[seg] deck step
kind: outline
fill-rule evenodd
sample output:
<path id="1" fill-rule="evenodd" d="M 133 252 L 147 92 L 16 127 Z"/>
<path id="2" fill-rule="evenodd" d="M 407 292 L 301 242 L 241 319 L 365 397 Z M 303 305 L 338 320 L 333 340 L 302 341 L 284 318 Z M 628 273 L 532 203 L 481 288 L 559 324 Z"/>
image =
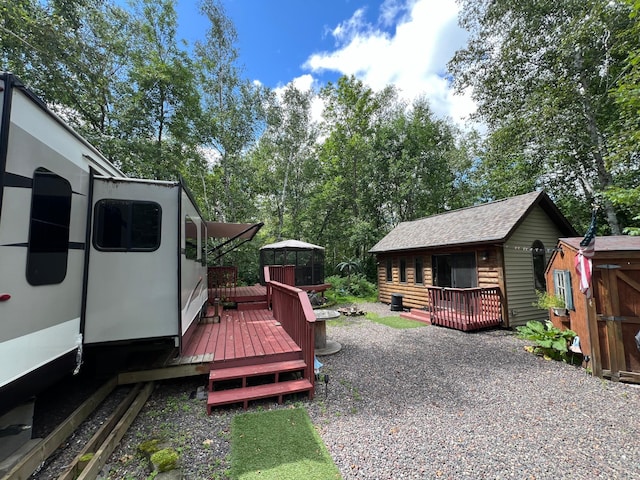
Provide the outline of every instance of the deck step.
<path id="1" fill-rule="evenodd" d="M 400 318 L 404 318 L 419 321 L 427 324 L 432 325 L 430 312 L 420 309 L 412 309 L 408 312 L 404 312 L 400 314 Z"/>
<path id="2" fill-rule="evenodd" d="M 263 375 L 275 374 L 306 369 L 306 364 L 304 360 L 291 360 L 287 361 L 273 362 L 272 363 L 233 367 L 211 370 L 209 374 L 209 390 L 213 390 L 213 383 L 217 381 L 224 381 Z"/>
<path id="3" fill-rule="evenodd" d="M 240 302 L 237 303 L 237 309 L 242 311 L 251 310 L 259 310 L 268 308 L 266 299 L 262 301 Z"/>
<path id="4" fill-rule="evenodd" d="M 217 391 L 208 393 L 207 411 L 210 416 L 213 407 L 242 402 L 245 409 L 248 409 L 248 401 L 272 397 L 278 397 L 278 404 L 282 403 L 284 395 L 303 392 L 310 392 L 314 387 L 308 379 L 299 379 L 288 381 L 254 386 L 248 387 Z"/>

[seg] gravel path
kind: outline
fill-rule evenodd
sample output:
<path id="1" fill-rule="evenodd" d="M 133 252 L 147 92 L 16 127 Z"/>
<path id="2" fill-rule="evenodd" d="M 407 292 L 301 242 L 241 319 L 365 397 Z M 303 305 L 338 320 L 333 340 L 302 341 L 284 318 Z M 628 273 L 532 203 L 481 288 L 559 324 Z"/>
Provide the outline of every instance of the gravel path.
<path id="1" fill-rule="evenodd" d="M 344 346 L 337 354 L 320 358 L 330 378 L 325 398 L 324 384 L 318 386 L 314 402 L 303 402 L 344 479 L 640 479 L 640 387 L 600 380 L 587 375 L 585 370 L 537 357 L 523 350 L 526 343 L 503 329 L 470 334 L 433 326 L 403 330 L 394 329 L 353 316 L 336 325 L 328 325 L 327 336 Z M 203 402 L 194 398 L 196 386 L 205 384 L 201 378 L 163 384 L 158 388 L 112 458 L 102 478 L 145 478 L 149 473 L 135 457 L 135 446 L 152 435 L 171 438 L 170 443 L 181 451 L 183 478 L 194 479 L 223 478 L 228 464 L 230 420 L 241 409 L 225 409 L 207 417 Z M 360 308 L 391 316 L 386 304 L 366 304 Z M 265 402 L 252 408 L 289 408 Z"/>

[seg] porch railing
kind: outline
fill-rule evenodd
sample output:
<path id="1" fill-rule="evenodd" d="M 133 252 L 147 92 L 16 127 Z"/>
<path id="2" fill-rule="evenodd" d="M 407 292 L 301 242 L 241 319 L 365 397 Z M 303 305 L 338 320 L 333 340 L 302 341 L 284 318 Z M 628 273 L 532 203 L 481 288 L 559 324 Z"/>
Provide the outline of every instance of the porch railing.
<path id="1" fill-rule="evenodd" d="M 460 330 L 467 331 L 502 325 L 502 306 L 501 295 L 499 287 L 452 288 L 428 286 L 431 322 L 436 325 L 444 326 Z"/>
<path id="2" fill-rule="evenodd" d="M 209 301 L 213 304 L 214 299 L 218 298 L 222 301 L 235 295 L 238 275 L 237 267 L 233 266 L 210 266 L 208 269 L 208 279 Z"/>
<path id="3" fill-rule="evenodd" d="M 275 281 L 271 281 L 266 284 L 272 288 L 272 312 L 274 317 L 302 350 L 306 366 L 304 374 L 313 386 L 315 379 L 314 364 L 315 353 L 314 348 L 314 339 L 315 315 L 307 294 L 301 289 Z M 313 389 L 310 394 L 310 398 L 313 398 Z"/>
<path id="4" fill-rule="evenodd" d="M 272 265 L 266 265 L 264 268 L 264 276 L 267 293 L 267 305 L 271 306 L 271 289 L 270 282 L 275 281 L 286 285 L 295 286 L 295 266 L 293 265 L 282 266 Z"/>

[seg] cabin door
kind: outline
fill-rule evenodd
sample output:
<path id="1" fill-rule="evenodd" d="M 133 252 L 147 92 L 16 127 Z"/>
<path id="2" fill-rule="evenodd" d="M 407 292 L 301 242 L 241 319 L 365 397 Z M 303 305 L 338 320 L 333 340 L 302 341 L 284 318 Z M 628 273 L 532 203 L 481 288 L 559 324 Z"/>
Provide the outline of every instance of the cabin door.
<path id="1" fill-rule="evenodd" d="M 475 253 L 464 253 L 460 254 L 434 255 L 432 260 L 434 285 L 436 286 L 454 288 L 471 288 L 477 286 L 476 262 Z M 465 296 L 453 291 L 443 290 L 441 297 L 438 302 L 438 306 L 452 310 L 461 311 L 466 309 Z"/>
<path id="2" fill-rule="evenodd" d="M 433 271 L 434 285 L 436 286 L 458 288 L 472 288 L 477 286 L 476 259 L 474 253 L 466 253 L 462 254 L 440 255 L 434 255 L 433 260 Z"/>

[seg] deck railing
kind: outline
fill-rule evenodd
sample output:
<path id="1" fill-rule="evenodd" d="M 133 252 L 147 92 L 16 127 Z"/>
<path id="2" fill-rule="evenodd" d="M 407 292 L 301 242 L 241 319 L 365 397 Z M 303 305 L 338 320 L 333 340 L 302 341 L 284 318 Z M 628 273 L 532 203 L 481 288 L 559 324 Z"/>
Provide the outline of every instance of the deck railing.
<path id="1" fill-rule="evenodd" d="M 465 331 L 481 329 L 500 325 L 503 321 L 501 295 L 499 287 L 452 288 L 428 286 L 430 305 L 431 322 L 436 325 L 444 326 Z"/>
<path id="2" fill-rule="evenodd" d="M 313 386 L 315 381 L 314 360 L 315 356 L 314 341 L 315 315 L 307 294 L 301 289 L 275 281 L 271 281 L 267 285 L 271 287 L 272 293 L 273 316 L 302 350 L 306 366 L 304 375 Z M 313 389 L 310 394 L 310 398 L 313 398 Z"/>
<path id="3" fill-rule="evenodd" d="M 275 281 L 286 285 L 295 286 L 295 266 L 291 265 L 284 266 L 270 265 L 266 265 L 264 268 L 264 277 L 267 290 L 267 305 L 271 306 L 271 289 L 270 282 Z"/>
<path id="4" fill-rule="evenodd" d="M 221 301 L 231 297 L 235 294 L 235 290 L 237 286 L 237 280 L 238 274 L 237 267 L 233 266 L 210 266 L 208 269 L 208 284 L 209 300 L 212 304 L 217 297 Z"/>

